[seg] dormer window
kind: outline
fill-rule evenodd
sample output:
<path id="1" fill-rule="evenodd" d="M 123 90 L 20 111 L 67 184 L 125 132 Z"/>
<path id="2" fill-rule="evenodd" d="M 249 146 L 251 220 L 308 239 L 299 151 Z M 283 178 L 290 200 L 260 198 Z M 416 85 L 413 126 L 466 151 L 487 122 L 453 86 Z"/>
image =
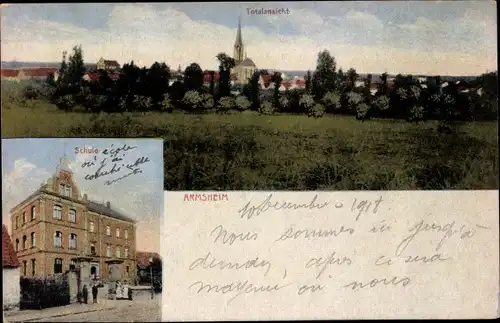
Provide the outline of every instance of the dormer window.
<path id="1" fill-rule="evenodd" d="M 66 184 L 60 184 L 59 189 L 59 194 L 63 196 L 70 197 L 71 197 L 71 186 Z"/>

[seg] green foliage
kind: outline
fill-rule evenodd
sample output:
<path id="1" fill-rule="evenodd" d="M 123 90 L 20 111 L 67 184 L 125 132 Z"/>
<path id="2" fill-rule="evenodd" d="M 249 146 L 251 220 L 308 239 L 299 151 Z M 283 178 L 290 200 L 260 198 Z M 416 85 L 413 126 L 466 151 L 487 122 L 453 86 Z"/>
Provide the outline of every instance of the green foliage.
<path id="1" fill-rule="evenodd" d="M 58 108 L 59 108 L 66 111 L 71 111 L 75 106 L 76 104 L 73 95 L 69 94 L 67 94 L 58 98 L 57 103 Z"/>
<path id="2" fill-rule="evenodd" d="M 232 97 L 222 97 L 219 101 L 217 105 L 217 111 L 220 113 L 226 113 L 235 108 L 236 103 L 234 98 Z"/>
<path id="3" fill-rule="evenodd" d="M 238 96 L 235 101 L 236 106 L 237 110 L 242 111 L 244 111 L 250 108 L 251 104 L 249 100 L 243 96 Z"/>
<path id="4" fill-rule="evenodd" d="M 314 97 L 318 100 L 324 97 L 326 92 L 335 90 L 336 70 L 336 62 L 334 58 L 326 49 L 318 54 L 317 64 L 316 69 L 313 75 L 311 84 L 312 86 L 311 91 Z"/>
<path id="5" fill-rule="evenodd" d="M 303 94 L 300 99 L 299 104 L 302 108 L 304 111 L 308 111 L 313 108 L 314 104 L 315 104 L 313 96 L 309 94 Z"/>
<path id="6" fill-rule="evenodd" d="M 204 111 L 209 110 L 214 108 L 214 98 L 212 94 L 208 93 L 204 93 L 202 96 L 202 107 Z"/>
<path id="7" fill-rule="evenodd" d="M 315 103 L 308 111 L 308 116 L 318 118 L 323 116 L 325 112 L 325 108 L 322 104 L 318 103 Z"/>
<path id="8" fill-rule="evenodd" d="M 356 105 L 356 117 L 358 120 L 362 120 L 364 121 L 367 117 L 370 110 L 370 106 L 368 104 L 364 103 L 359 103 L 361 104 Z"/>
<path id="9" fill-rule="evenodd" d="M 330 111 L 334 112 L 340 109 L 341 107 L 340 95 L 336 92 L 328 91 L 325 95 L 322 100 L 322 102 L 328 111 Z"/>
<path id="10" fill-rule="evenodd" d="M 390 106 L 390 100 L 388 96 L 386 95 L 380 95 L 382 96 L 378 96 L 373 102 L 374 107 L 379 111 L 383 112 L 388 110 Z"/>
<path id="11" fill-rule="evenodd" d="M 184 76 L 184 82 L 185 88 L 189 91 L 197 91 L 202 87 L 203 83 L 203 72 L 200 66 L 196 63 L 192 63 L 185 69 Z"/>
<path id="12" fill-rule="evenodd" d="M 408 122 L 418 122 L 423 120 L 424 118 L 424 109 L 422 106 L 418 105 L 414 105 L 410 108 L 409 113 Z"/>
<path id="13" fill-rule="evenodd" d="M 279 103 L 282 109 L 286 111 L 286 110 L 290 108 L 290 103 L 291 103 L 289 99 L 286 94 L 284 95 L 280 95 L 279 99 Z"/>
<path id="14" fill-rule="evenodd" d="M 195 111 L 199 110 L 202 106 L 203 102 L 203 99 L 197 91 L 187 91 L 184 96 L 182 100 L 182 105 L 183 103 L 185 109 L 189 111 Z"/>
<path id="15" fill-rule="evenodd" d="M 167 93 L 165 93 L 163 99 L 161 103 L 161 111 L 170 112 L 172 112 L 174 108 L 171 101 L 170 95 Z"/>
<path id="16" fill-rule="evenodd" d="M 348 92 L 346 96 L 347 100 L 348 108 L 352 111 L 356 111 L 358 105 L 362 102 L 363 98 L 361 94 L 351 91 L 349 92 Z"/>
<path id="17" fill-rule="evenodd" d="M 259 111 L 260 114 L 265 115 L 271 115 L 275 114 L 276 110 L 272 103 L 268 102 L 265 102 L 261 104 Z"/>

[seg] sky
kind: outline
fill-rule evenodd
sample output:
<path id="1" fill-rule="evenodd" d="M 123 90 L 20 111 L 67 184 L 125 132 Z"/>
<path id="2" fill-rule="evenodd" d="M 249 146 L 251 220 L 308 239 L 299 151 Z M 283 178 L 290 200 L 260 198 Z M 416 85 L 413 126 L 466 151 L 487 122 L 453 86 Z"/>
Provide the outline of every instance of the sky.
<path id="1" fill-rule="evenodd" d="M 346 69 L 353 67 L 360 73 L 390 73 L 440 75 L 475 75 L 497 69 L 497 41 L 496 2 L 487 0 L 477 1 L 450 1 L 282 2 L 219 3 L 91 4 L 13 4 L 1 7 L 1 60 L 60 62 L 62 52 L 81 44 L 86 62 L 94 63 L 102 57 L 115 60 L 122 64 L 132 60 L 140 66 L 149 66 L 156 61 L 167 63 L 172 69 L 183 68 L 196 61 L 203 69 L 214 69 L 218 67 L 215 56 L 220 52 L 225 52 L 232 56 L 238 19 L 241 14 L 243 39 L 249 56 L 259 68 L 286 70 L 306 70 L 315 68 L 318 52 L 326 49 L 336 58 L 338 66 Z M 268 9 L 279 8 L 288 9 L 289 14 L 251 14 L 249 9 Z"/>
<path id="2" fill-rule="evenodd" d="M 163 151 L 162 140 L 146 139 L 139 140 L 125 139 L 2 139 L 2 221 L 10 229 L 9 211 L 16 205 L 40 188 L 41 184 L 55 174 L 61 158 L 65 156 L 71 161 L 69 165 L 73 173 L 73 178 L 80 190 L 80 195 L 87 194 L 89 199 L 101 203 L 110 201 L 111 207 L 119 211 L 137 221 L 137 251 L 144 251 L 159 252 L 161 217 L 163 213 Z M 97 167 L 82 168 L 83 163 L 97 156 L 99 161 L 103 158 L 102 150 L 111 147 L 121 147 L 125 144 L 138 147 L 127 152 L 123 159 L 126 163 L 133 163 L 141 156 L 149 157 L 150 161 L 141 165 L 142 173 L 127 177 L 108 186 L 104 184 L 106 177 L 101 177 L 94 180 L 86 180 L 85 175 L 95 173 Z M 75 147 L 98 148 L 99 155 L 87 154 L 75 154 Z M 127 170 L 109 176 L 114 179 L 129 173 Z"/>

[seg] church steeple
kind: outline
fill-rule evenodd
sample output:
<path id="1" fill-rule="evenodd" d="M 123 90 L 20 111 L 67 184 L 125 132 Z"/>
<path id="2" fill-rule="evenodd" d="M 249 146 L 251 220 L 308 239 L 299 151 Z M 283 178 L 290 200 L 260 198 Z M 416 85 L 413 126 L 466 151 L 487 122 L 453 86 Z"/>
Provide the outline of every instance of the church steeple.
<path id="1" fill-rule="evenodd" d="M 241 14 L 238 21 L 238 26 L 235 44 L 234 45 L 234 59 L 237 66 L 240 63 L 244 60 L 244 47 L 242 39 L 241 26 Z"/>

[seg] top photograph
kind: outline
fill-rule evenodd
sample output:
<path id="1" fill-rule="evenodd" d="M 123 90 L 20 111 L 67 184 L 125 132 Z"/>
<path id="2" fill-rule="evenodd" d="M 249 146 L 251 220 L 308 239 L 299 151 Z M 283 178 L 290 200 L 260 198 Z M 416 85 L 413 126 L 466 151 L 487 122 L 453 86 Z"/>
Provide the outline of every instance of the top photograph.
<path id="1" fill-rule="evenodd" d="M 297 191 L 346 190 L 499 190 L 497 32 L 496 1 L 415 1 L 295 2 L 165 3 L 1 4 L 1 84 L 2 138 L 163 138 L 164 189 L 172 191 L 187 190 L 266 190 Z"/>

